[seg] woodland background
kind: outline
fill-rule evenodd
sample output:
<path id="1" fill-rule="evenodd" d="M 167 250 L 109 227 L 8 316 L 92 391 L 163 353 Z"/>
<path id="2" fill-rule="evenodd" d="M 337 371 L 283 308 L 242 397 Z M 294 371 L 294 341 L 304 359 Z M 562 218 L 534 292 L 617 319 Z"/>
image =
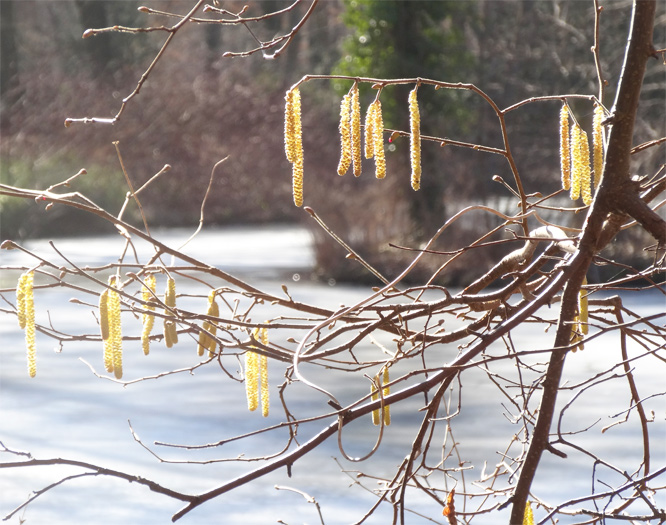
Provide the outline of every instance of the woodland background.
<path id="1" fill-rule="evenodd" d="M 448 1 L 327 0 L 319 5 L 313 16 L 282 56 L 269 62 L 257 54 L 239 59 L 222 56 L 224 50 L 245 50 L 253 38 L 244 27 L 186 27 L 141 90 L 140 101 L 114 127 L 63 126 L 64 117 L 113 116 L 165 39 L 161 32 L 136 35 L 112 33 L 81 40 L 83 30 L 119 24 L 133 27 L 174 23 L 139 11 L 140 1 L 64 0 L 60 1 L 2 0 L 0 181 L 8 184 L 43 189 L 85 168 L 89 174 L 79 178 L 71 191 L 82 191 L 106 209 L 117 209 L 125 196 L 123 177 L 112 141 L 117 140 L 129 173 L 137 185 L 146 181 L 168 163 L 173 167 L 143 203 L 151 226 L 191 226 L 198 222 L 201 202 L 213 164 L 229 154 L 222 176 L 216 178 L 206 210 L 207 225 L 221 225 L 313 221 L 292 203 L 290 167 L 283 154 L 284 93 L 305 74 L 333 73 L 391 78 L 422 76 L 445 81 L 475 83 L 503 108 L 531 96 L 568 93 L 596 93 L 596 73 L 591 51 L 594 27 L 580 20 L 592 20 L 593 2 L 546 0 Z M 501 211 L 507 189 L 492 180 L 493 175 L 511 179 L 503 157 L 424 142 L 422 190 L 414 193 L 409 187 L 409 142 L 402 137 L 387 146 L 388 177 L 376 182 L 369 167 L 361 178 L 337 177 L 339 98 L 350 86 L 340 82 L 318 82 L 303 88 L 305 199 L 333 229 L 373 265 L 392 276 L 413 254 L 387 248 L 389 243 L 411 247 L 430 237 L 443 221 L 471 201 L 488 202 Z M 559 190 L 558 104 L 543 103 L 507 115 L 512 149 L 528 193 L 550 194 Z M 469 92 L 425 91 L 421 97 L 422 133 L 491 146 L 502 146 L 495 115 Z M 76 210 L 58 206 L 47 221 L 38 205 L 17 199 L 0 202 L 1 237 L 16 239 L 110 231 L 110 224 L 82 218 Z M 621 63 L 629 20 L 626 0 L 605 2 L 601 25 L 602 67 L 611 84 L 607 92 L 612 97 L 619 72 L 609 66 Z M 635 144 L 663 136 L 664 68 L 650 68 L 644 83 L 641 118 L 637 123 Z M 363 269 L 344 258 L 344 251 L 316 228 L 318 274 L 344 280 L 363 279 Z M 407 87 L 383 93 L 386 126 L 407 130 Z M 438 249 L 474 239 L 487 225 L 463 220 L 439 241 Z M 303 13 L 297 10 L 253 27 L 259 37 L 270 37 L 295 25 Z M 664 161 L 662 148 L 654 148 L 637 157 L 636 174 L 654 173 Z M 613 256 L 630 263 L 644 255 L 632 251 L 632 239 L 620 233 Z M 165 0 L 146 4 L 169 12 L 186 12 L 191 1 Z M 489 266 L 505 249 L 502 245 L 478 251 L 480 266 Z M 287 6 L 292 2 L 265 0 L 248 6 L 259 14 Z M 470 268 L 460 267 L 447 271 L 446 285 L 470 279 Z M 656 31 L 666 31 L 666 4 L 659 1 Z M 589 128 L 592 114 L 588 104 L 578 118 Z M 224 7 L 239 11 L 245 3 L 230 1 Z M 579 226 L 585 214 L 574 215 L 571 226 Z M 367 89 L 360 93 L 367 103 L 374 94 Z"/>

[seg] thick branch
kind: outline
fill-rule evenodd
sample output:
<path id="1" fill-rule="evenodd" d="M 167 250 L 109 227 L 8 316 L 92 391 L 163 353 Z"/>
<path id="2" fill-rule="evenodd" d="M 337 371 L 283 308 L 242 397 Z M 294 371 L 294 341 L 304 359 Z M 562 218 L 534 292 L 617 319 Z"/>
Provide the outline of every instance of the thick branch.
<path id="1" fill-rule="evenodd" d="M 569 346 L 571 334 L 570 324 L 575 314 L 578 291 L 594 254 L 604 247 L 598 243 L 604 222 L 610 212 L 623 211 L 625 202 L 631 202 L 629 187 L 633 190 L 634 197 L 638 200 L 637 190 L 631 182 L 629 170 L 634 124 L 647 60 L 653 54 L 652 35 L 656 4 L 654 0 L 634 0 L 632 24 L 620 82 L 613 111 L 614 119 L 610 133 L 608 150 L 601 185 L 586 220 L 578 252 L 569 264 L 573 272 L 563 291 L 562 304 L 554 346 L 558 348 Z M 510 524 L 522 524 L 526 502 L 542 453 L 549 445 L 549 435 L 566 352 L 556 351 L 552 354 L 543 387 L 544 391 L 532 440 L 515 490 Z"/>

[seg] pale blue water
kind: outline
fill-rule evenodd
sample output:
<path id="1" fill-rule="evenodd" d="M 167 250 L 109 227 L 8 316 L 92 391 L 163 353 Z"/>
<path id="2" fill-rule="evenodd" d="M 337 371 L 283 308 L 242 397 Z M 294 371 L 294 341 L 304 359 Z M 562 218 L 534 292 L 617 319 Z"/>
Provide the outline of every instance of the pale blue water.
<path id="1" fill-rule="evenodd" d="M 284 429 L 211 450 L 191 451 L 151 446 L 154 441 L 189 444 L 216 442 L 281 420 L 276 388 L 283 382 L 284 365 L 271 362 L 272 413 L 268 420 L 246 410 L 244 386 L 214 366 L 125 386 L 95 377 L 83 359 L 101 373 L 101 343 L 66 343 L 59 353 L 55 341 L 38 334 L 38 378 L 27 376 L 22 334 L 13 315 L 0 315 L 0 440 L 9 448 L 29 451 L 37 458 L 65 457 L 137 474 L 177 490 L 192 493 L 208 490 L 258 466 L 257 462 L 195 465 L 161 463 L 132 439 L 127 420 L 145 443 L 167 460 L 203 460 L 279 452 L 286 438 Z M 341 458 L 336 442 L 332 439 L 310 456 L 294 465 L 291 479 L 283 469 L 205 504 L 184 517 L 180 524 L 213 524 L 320 523 L 315 507 L 295 492 L 275 490 L 274 485 L 293 487 L 317 498 L 326 524 L 352 524 L 370 508 L 376 498 L 355 484 L 332 458 Z M 308 232 L 292 228 L 204 231 L 184 250 L 277 295 L 284 282 L 295 299 L 327 306 L 352 303 L 366 296 L 367 289 L 311 282 L 308 276 L 314 258 Z M 17 524 L 21 516 L 30 524 L 166 524 L 183 504 L 126 482 L 102 477 L 88 477 L 68 482 L 44 495 L 9 521 Z M 488 474 L 499 462 L 508 438 L 515 429 L 502 414 L 511 407 L 480 370 L 463 374 L 462 413 L 454 419 L 454 433 L 463 461 L 475 462 L 475 470 L 463 472 L 468 483 L 479 476 L 485 461 Z M 612 422 L 607 416 L 627 409 L 626 381 L 619 378 L 600 384 L 565 413 L 564 428 L 577 431 L 598 418 L 603 418 L 590 432 L 569 438 L 592 449 L 622 469 L 633 469 L 642 451 L 635 433 L 636 417 L 602 434 L 600 429 Z M 363 464 L 340 461 L 344 468 L 388 476 L 407 453 L 420 421 L 422 398 L 406 401 L 392 411 L 393 424 L 388 428 L 379 453 Z M 592 481 L 589 460 L 567 449 L 569 460 L 545 455 L 533 491 L 552 504 L 589 491 Z M 76 290 L 38 290 L 36 297 L 37 318 L 64 332 L 96 333 L 96 323 L 88 307 L 66 301 L 71 297 L 95 301 Z M 4 516 L 32 492 L 79 470 L 59 467 L 0 469 L 0 515 Z M 125 345 L 125 380 L 199 363 L 193 343 L 183 340 L 171 351 L 154 344 L 150 357 L 144 357 L 137 343 Z M 573 384 L 606 369 L 618 356 L 616 338 L 604 337 L 588 344 L 585 351 L 569 357 L 564 375 Z M 115 261 L 122 243 L 116 236 L 56 241 L 59 249 L 78 264 L 100 265 Z M 305 366 L 303 373 L 332 391 L 343 403 L 364 395 L 367 384 L 338 373 Z M 646 401 L 646 409 L 656 411 L 649 430 L 661 446 L 652 451 L 653 470 L 666 465 L 666 398 L 656 397 Z M 325 408 L 326 398 L 296 383 L 287 389 L 290 407 L 299 418 L 314 414 Z M 344 431 L 344 445 L 351 455 L 364 455 L 373 445 L 377 430 L 367 421 L 356 421 Z M 662 391 L 666 365 L 652 358 L 649 368 L 638 363 L 635 371 L 641 393 Z M 408 514 L 408 523 L 445 523 L 440 506 L 431 499 L 411 493 L 408 505 L 431 520 Z M 514 343 L 521 350 L 548 348 L 554 335 L 529 324 L 515 334 Z M 662 296 L 625 294 L 624 302 L 641 315 L 666 311 Z M 458 351 L 453 347 L 431 348 L 431 366 L 450 360 Z M 191 233 L 182 229 L 157 233 L 166 243 L 177 247 Z M 3 266 L 21 265 L 30 260 L 16 251 L 1 253 Z M 380 524 L 391 523 L 391 508 L 384 504 L 368 522 Z M 507 511 L 473 519 L 472 523 L 498 523 L 507 521 Z M 0 287 L 13 287 L 17 274 L 4 269 L 0 275 Z M 365 341 L 358 352 L 381 359 L 381 350 Z M 51 259 L 56 258 L 46 242 L 36 242 L 29 245 Z M 316 424 L 299 428 L 301 443 L 321 428 Z M 603 482 L 617 482 L 617 478 L 601 467 L 596 476 Z M 233 357 L 224 362 L 231 375 L 239 370 Z M 660 507 L 666 506 L 666 495 L 655 495 Z M 142 258 L 151 252 L 147 246 L 138 246 Z M 395 373 L 406 372 L 413 363 L 407 362 Z M 363 481 L 371 490 L 378 487 L 372 480 Z M 467 485 L 467 491 L 481 492 L 483 488 Z M 560 402 L 566 403 L 571 396 L 563 391 Z M 506 372 L 506 362 L 493 371 Z M 1 462 L 15 459 L 0 453 Z M 434 448 L 441 447 L 441 436 L 435 439 Z M 390 337 L 379 341 L 390 348 Z M 462 483 L 462 471 L 455 478 Z"/>

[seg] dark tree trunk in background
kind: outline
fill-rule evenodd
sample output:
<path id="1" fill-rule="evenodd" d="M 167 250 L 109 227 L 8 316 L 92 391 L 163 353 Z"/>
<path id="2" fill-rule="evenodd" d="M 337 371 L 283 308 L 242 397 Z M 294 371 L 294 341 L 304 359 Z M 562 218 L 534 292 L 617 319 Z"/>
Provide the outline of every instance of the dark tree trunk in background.
<path id="1" fill-rule="evenodd" d="M 14 1 L 2 1 L 0 4 L 0 127 L 4 128 L 8 109 L 16 103 L 20 97 L 18 70 L 18 62 L 19 58 L 17 49 L 14 19 Z"/>
<path id="2" fill-rule="evenodd" d="M 110 66 L 114 58 L 114 47 L 110 44 L 111 34 L 101 34 L 86 40 L 84 47 L 92 72 L 97 75 L 110 71 Z M 82 29 L 82 34 L 86 29 L 95 28 L 104 28 L 110 25 L 108 22 L 107 3 L 93 0 L 75 0 L 75 4 L 78 14 Z"/>

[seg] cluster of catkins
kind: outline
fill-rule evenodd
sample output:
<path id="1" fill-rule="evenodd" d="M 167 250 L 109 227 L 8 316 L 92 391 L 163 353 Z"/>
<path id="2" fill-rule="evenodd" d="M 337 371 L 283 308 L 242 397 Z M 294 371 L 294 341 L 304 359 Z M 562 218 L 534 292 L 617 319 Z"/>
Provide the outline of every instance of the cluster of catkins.
<path id="1" fill-rule="evenodd" d="M 595 105 L 593 120 L 593 136 L 592 169 L 590 165 L 590 154 L 589 143 L 587 134 L 575 120 L 570 126 L 570 111 L 568 105 L 564 104 L 560 112 L 560 155 L 562 188 L 570 192 L 571 199 L 576 200 L 581 196 L 585 205 L 590 205 L 592 201 L 592 186 L 597 187 L 601 180 L 604 158 L 604 150 L 602 122 L 604 118 L 604 108 L 599 105 Z"/>
<path id="2" fill-rule="evenodd" d="M 364 148 L 361 147 L 361 111 L 358 84 L 354 83 L 349 92 L 343 97 L 340 107 L 340 122 L 339 127 L 341 143 L 341 154 L 337 172 L 341 176 L 345 175 L 351 166 L 354 176 L 360 176 L 362 155 L 367 159 L 375 158 L 375 174 L 378 179 L 383 179 L 386 175 L 386 163 L 383 134 L 384 129 L 381 103 L 379 99 L 381 89 L 372 103 L 368 107 L 365 115 L 364 132 Z M 288 91 L 285 98 L 285 154 L 292 166 L 293 195 L 295 206 L 303 206 L 303 156 L 301 110 L 301 100 L 299 88 L 295 87 Z M 421 153 L 420 114 L 417 99 L 417 86 L 410 92 L 408 100 L 410 115 L 410 138 L 411 184 L 414 190 L 420 189 L 421 169 Z"/>

